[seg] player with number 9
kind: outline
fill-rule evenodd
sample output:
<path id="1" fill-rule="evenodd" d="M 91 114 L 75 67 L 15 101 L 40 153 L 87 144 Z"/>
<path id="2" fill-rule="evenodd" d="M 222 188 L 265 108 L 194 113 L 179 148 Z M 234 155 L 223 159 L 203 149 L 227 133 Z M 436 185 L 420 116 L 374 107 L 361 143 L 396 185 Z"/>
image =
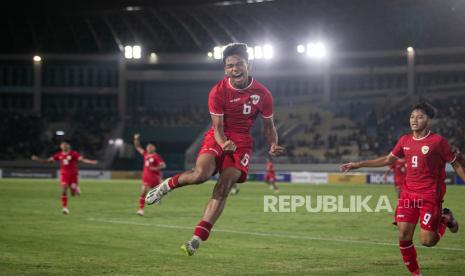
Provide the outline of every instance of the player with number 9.
<path id="1" fill-rule="evenodd" d="M 376 159 L 358 162 L 350 162 L 341 166 L 342 171 L 347 171 L 364 167 L 381 167 L 392 163 L 397 159 L 404 158 L 406 162 L 406 172 L 405 181 L 397 205 L 395 217 L 399 232 L 399 243 L 400 251 L 407 269 L 414 275 L 422 275 L 418 264 L 416 251 L 412 241 L 416 225 L 420 219 L 420 237 L 422 245 L 430 247 L 436 245 L 444 235 L 447 227 L 453 233 L 458 232 L 458 223 L 448 208 L 442 209 L 442 203 L 446 191 L 445 178 L 445 164 L 450 163 L 458 175 L 465 180 L 465 172 L 464 168 L 449 144 L 446 139 L 430 131 L 429 127 L 434 116 L 434 111 L 428 104 L 422 103 L 414 106 L 411 111 L 410 120 L 411 134 L 404 135 L 400 138 L 390 154 Z"/>

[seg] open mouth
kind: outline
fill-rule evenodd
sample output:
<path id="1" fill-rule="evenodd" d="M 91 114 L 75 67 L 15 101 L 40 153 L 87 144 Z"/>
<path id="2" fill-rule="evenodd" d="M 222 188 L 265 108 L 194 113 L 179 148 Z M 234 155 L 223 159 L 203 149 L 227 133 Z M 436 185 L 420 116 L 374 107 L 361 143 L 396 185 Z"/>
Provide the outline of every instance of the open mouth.
<path id="1" fill-rule="evenodd" d="M 234 74 L 231 76 L 235 79 L 233 80 L 240 81 L 243 79 L 243 73 L 236 73 L 238 74 Z"/>

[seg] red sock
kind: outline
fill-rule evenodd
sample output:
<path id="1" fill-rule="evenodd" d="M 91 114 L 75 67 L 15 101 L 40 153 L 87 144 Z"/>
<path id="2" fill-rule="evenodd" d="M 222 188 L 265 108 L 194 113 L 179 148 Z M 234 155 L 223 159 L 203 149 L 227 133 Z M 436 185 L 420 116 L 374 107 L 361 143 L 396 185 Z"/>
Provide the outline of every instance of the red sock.
<path id="1" fill-rule="evenodd" d="M 203 220 L 199 222 L 194 231 L 194 235 L 199 237 L 202 241 L 206 241 L 208 239 L 212 226 L 212 224 L 206 221 Z"/>
<path id="2" fill-rule="evenodd" d="M 67 195 L 62 195 L 61 198 L 62 206 L 63 208 L 67 208 L 68 199 Z"/>
<path id="3" fill-rule="evenodd" d="M 145 196 L 140 196 L 139 201 L 139 207 L 140 209 L 144 209 L 145 203 Z"/>
<path id="4" fill-rule="evenodd" d="M 443 237 L 447 228 L 447 224 L 448 222 L 446 218 L 444 217 L 443 217 L 438 227 L 437 234 L 438 241 Z"/>
<path id="5" fill-rule="evenodd" d="M 178 174 L 174 176 L 168 181 L 168 187 L 169 185 L 170 189 L 175 189 L 179 184 L 179 178 L 181 174 Z"/>
<path id="6" fill-rule="evenodd" d="M 409 241 L 399 241 L 399 245 L 401 254 L 403 258 L 404 263 L 409 271 L 413 273 L 414 272 L 418 270 L 419 268 L 417 260 L 417 254 L 414 245 L 411 240 Z"/>

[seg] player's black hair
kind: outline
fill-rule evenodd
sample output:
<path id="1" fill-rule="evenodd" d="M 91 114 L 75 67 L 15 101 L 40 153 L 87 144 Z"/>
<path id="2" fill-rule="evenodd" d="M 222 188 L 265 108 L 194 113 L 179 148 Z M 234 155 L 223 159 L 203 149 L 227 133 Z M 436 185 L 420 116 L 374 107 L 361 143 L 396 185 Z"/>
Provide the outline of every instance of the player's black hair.
<path id="1" fill-rule="evenodd" d="M 422 110 L 429 118 L 433 119 L 435 115 L 435 112 L 433 108 L 428 104 L 424 102 L 420 102 L 412 106 L 411 110 L 412 112 L 415 110 Z"/>
<path id="2" fill-rule="evenodd" d="M 60 145 L 62 143 L 66 143 L 70 145 L 71 145 L 71 141 L 68 139 L 64 139 L 60 141 Z"/>
<path id="3" fill-rule="evenodd" d="M 147 141 L 146 145 L 152 144 L 153 145 L 156 147 L 158 146 L 156 145 L 155 141 Z"/>
<path id="4" fill-rule="evenodd" d="M 248 48 L 247 44 L 243 43 L 230 43 L 232 44 L 228 44 L 223 51 L 223 63 L 225 63 L 226 58 L 233 55 L 237 55 L 243 58 L 248 62 L 249 54 L 248 56 L 247 48 Z"/>

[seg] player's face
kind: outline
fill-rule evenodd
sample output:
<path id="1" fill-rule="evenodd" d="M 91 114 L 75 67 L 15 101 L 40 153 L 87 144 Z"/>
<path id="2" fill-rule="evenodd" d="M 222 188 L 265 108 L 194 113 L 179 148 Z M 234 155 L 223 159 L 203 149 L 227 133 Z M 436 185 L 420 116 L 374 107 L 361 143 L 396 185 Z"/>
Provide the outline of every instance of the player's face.
<path id="1" fill-rule="evenodd" d="M 410 126 L 412 131 L 422 131 L 427 127 L 429 122 L 429 117 L 422 111 L 424 110 L 417 109 L 415 110 L 413 110 L 410 117 Z"/>
<path id="2" fill-rule="evenodd" d="M 155 145 L 152 144 L 148 144 L 146 147 L 146 151 L 149 153 L 153 153 L 157 150 L 156 149 Z"/>
<path id="3" fill-rule="evenodd" d="M 240 89 L 245 88 L 248 84 L 249 80 L 248 75 L 248 65 L 247 61 L 243 58 L 237 55 L 230 55 L 225 60 L 225 73 L 230 79 L 233 86 Z"/>
<path id="4" fill-rule="evenodd" d="M 70 150 L 70 144 L 66 143 L 67 142 L 63 142 L 60 144 L 60 148 L 61 150 L 66 152 Z"/>

